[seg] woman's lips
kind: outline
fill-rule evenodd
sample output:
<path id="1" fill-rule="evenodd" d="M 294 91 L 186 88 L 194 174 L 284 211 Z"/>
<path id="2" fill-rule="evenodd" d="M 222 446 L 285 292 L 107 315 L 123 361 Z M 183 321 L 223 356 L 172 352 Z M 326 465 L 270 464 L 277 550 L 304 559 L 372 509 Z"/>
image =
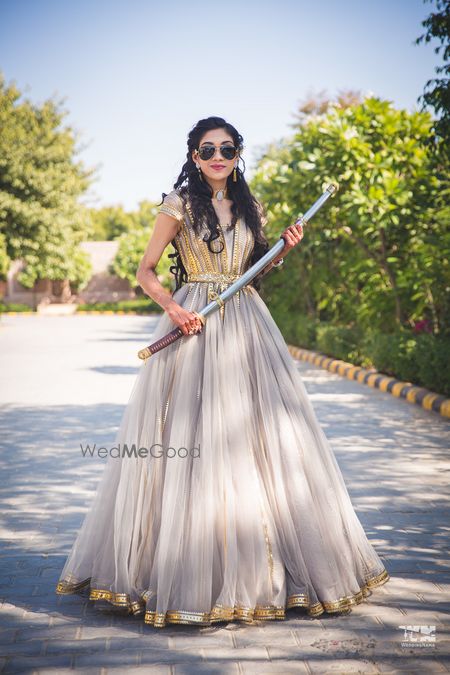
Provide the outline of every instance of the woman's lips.
<path id="1" fill-rule="evenodd" d="M 226 167 L 223 166 L 225 165 L 211 165 L 211 168 L 215 170 L 220 170 Z"/>

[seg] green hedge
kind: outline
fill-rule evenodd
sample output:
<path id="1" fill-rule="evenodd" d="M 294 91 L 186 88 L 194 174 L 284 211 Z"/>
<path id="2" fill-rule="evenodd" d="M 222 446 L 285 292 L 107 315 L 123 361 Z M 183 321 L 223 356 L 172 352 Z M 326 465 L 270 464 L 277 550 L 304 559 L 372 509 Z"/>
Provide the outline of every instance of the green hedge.
<path id="1" fill-rule="evenodd" d="M 11 312 L 26 312 L 35 311 L 27 305 L 23 304 L 13 303 L 8 303 L 0 302 L 0 313 Z"/>
<path id="2" fill-rule="evenodd" d="M 364 342 L 364 349 L 376 369 L 402 380 L 414 383 L 446 396 L 450 396 L 450 337 L 443 336 L 426 333 L 415 334 L 411 331 L 404 330 L 396 334 L 386 335 L 378 333 L 367 336 Z"/>
<path id="3" fill-rule="evenodd" d="M 94 310 L 103 311 L 117 311 L 147 313 L 162 313 L 162 308 L 150 298 L 144 297 L 130 300 L 114 302 L 90 303 L 80 304 L 77 308 L 76 312 L 90 311 Z M 26 312 L 35 311 L 27 305 L 14 303 L 8 303 L 0 302 L 0 313 L 11 312 Z"/>
<path id="4" fill-rule="evenodd" d="M 450 337 L 423 333 L 415 334 L 412 330 L 404 329 L 392 334 L 386 334 L 379 331 L 364 331 L 357 326 L 337 326 L 330 323 L 320 322 L 301 315 L 278 315 L 274 311 L 273 316 L 280 327 L 287 342 L 309 349 L 315 350 L 332 357 L 368 368 L 373 367 L 378 371 L 404 381 L 410 382 L 446 396 L 450 396 Z"/>
<path id="5" fill-rule="evenodd" d="M 343 360 L 359 365 L 368 365 L 364 354 L 361 348 L 363 337 L 362 331 L 357 327 L 338 326 L 320 323 L 317 327 L 316 334 L 316 345 L 318 350 L 326 354 L 332 354 L 335 358 Z"/>
<path id="6" fill-rule="evenodd" d="M 78 306 L 76 311 L 81 313 L 85 311 L 99 310 L 100 311 L 117 311 L 147 313 L 162 313 L 162 307 L 148 297 L 142 297 L 131 300 L 127 300 L 115 302 L 109 302 L 87 303 Z"/>

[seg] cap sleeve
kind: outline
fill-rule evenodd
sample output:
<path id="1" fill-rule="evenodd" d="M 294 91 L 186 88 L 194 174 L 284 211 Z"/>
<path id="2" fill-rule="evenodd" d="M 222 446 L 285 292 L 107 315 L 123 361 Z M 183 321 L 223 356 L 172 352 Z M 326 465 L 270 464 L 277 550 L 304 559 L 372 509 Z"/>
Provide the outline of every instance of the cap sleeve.
<path id="1" fill-rule="evenodd" d="M 170 192 L 164 198 L 163 204 L 158 208 L 158 213 L 165 213 L 175 218 L 180 222 L 183 222 L 184 218 L 184 205 L 182 199 L 175 189 Z"/>

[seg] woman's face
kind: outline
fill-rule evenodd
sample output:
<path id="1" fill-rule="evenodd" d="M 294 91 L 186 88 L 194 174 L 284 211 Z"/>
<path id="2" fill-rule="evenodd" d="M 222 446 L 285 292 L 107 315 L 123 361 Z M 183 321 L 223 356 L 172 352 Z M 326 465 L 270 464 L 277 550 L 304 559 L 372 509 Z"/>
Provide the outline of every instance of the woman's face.
<path id="1" fill-rule="evenodd" d="M 220 151 L 221 144 L 228 145 L 234 145 L 233 137 L 222 128 L 207 131 L 200 140 L 199 147 L 210 145 L 215 146 L 215 153 L 209 160 L 202 160 L 194 149 L 192 156 L 194 162 L 198 162 L 202 173 L 207 177 L 217 181 L 226 181 L 227 177 L 231 174 L 238 159 L 238 154 L 231 160 L 224 159 Z"/>

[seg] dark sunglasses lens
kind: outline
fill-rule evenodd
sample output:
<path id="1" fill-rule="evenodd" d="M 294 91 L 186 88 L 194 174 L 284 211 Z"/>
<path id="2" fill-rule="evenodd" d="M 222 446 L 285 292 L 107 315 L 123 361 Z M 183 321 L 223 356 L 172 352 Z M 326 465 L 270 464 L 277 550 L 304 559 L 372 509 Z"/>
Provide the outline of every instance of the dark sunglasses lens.
<path id="1" fill-rule="evenodd" d="M 205 161 L 205 160 L 209 160 L 214 155 L 215 149 L 213 146 L 204 146 L 200 148 L 198 152 L 201 159 Z"/>
<path id="2" fill-rule="evenodd" d="M 200 157 L 203 161 L 211 159 L 214 155 L 216 149 L 212 146 L 201 146 L 198 151 Z M 231 145 L 223 145 L 220 147 L 220 151 L 223 158 L 230 160 L 234 158 L 236 154 L 236 148 Z"/>
<path id="3" fill-rule="evenodd" d="M 232 159 L 234 158 L 236 153 L 236 149 L 234 146 L 228 145 L 224 145 L 222 146 L 221 147 L 221 153 L 224 158 L 228 160 Z"/>

